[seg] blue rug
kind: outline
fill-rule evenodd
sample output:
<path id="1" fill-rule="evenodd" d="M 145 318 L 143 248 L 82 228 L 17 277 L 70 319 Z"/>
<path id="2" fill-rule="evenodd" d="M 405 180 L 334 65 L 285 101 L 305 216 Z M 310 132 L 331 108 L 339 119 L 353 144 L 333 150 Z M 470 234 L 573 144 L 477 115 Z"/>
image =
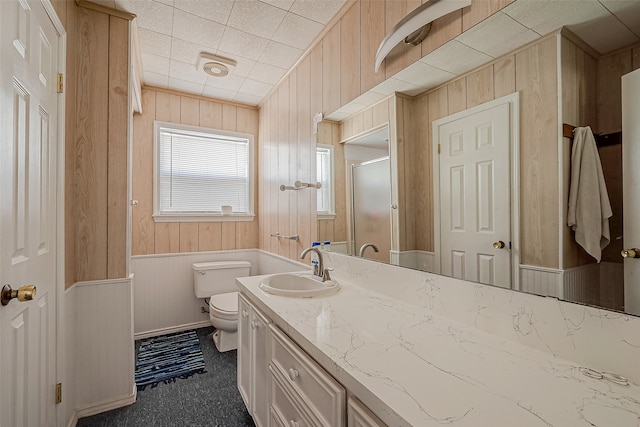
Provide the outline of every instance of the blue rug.
<path id="1" fill-rule="evenodd" d="M 188 331 L 163 336 L 148 338 L 141 341 L 136 360 L 135 380 L 138 390 L 144 390 L 147 386 L 155 387 L 161 382 L 166 383 L 174 381 L 179 378 L 187 378 L 193 375 L 206 372 L 204 360 L 196 331 Z"/>

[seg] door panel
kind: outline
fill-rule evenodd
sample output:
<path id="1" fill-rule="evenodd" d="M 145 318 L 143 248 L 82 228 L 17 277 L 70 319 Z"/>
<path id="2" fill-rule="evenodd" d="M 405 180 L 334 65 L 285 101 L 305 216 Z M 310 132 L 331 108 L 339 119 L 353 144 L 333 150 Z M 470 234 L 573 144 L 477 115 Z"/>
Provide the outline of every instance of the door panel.
<path id="1" fill-rule="evenodd" d="M 509 150 L 510 138 L 509 104 L 505 103 L 443 124 L 438 126 L 438 135 L 441 146 L 440 165 L 440 202 L 441 270 L 443 274 L 462 279 L 511 288 L 511 258 L 507 242 L 504 248 L 493 248 L 493 243 L 497 241 L 510 242 L 510 154 Z"/>
<path id="2" fill-rule="evenodd" d="M 34 284 L 37 288 L 34 300 L 20 302 L 15 299 L 0 308 L 0 427 L 55 425 L 56 341 L 56 267 L 57 117 L 58 95 L 56 89 L 57 62 L 59 35 L 40 1 L 8 0 L 2 2 L 0 13 L 0 145 L 0 262 L 0 285 L 9 284 L 15 289 L 24 284 Z"/>

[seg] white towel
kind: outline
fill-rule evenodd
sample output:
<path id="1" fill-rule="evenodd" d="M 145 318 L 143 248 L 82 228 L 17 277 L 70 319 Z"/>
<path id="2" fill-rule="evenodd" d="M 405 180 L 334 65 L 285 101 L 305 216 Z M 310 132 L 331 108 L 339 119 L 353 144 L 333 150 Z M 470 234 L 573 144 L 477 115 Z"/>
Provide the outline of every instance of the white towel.
<path id="1" fill-rule="evenodd" d="M 590 127 L 575 127 L 571 161 L 571 177 L 569 193 L 568 224 L 575 232 L 575 240 L 593 257 L 600 263 L 602 249 L 610 243 L 609 219 L 612 213 L 601 164 L 594 137 Z"/>

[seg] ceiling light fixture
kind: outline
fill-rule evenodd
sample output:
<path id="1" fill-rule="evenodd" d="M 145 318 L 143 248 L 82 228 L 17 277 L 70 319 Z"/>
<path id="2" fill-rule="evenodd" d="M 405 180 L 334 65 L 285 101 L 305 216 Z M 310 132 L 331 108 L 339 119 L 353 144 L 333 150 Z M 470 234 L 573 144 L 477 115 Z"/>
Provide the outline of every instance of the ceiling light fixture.
<path id="1" fill-rule="evenodd" d="M 200 52 L 196 65 L 196 70 L 202 70 L 207 74 L 214 77 L 224 77 L 231 73 L 237 63 L 236 61 L 231 59 L 222 57 L 205 52 Z"/>
<path id="2" fill-rule="evenodd" d="M 381 64 L 394 47 L 403 40 L 408 44 L 417 45 L 422 42 L 429 32 L 430 28 L 430 23 L 439 18 L 455 11 L 471 5 L 471 0 L 429 0 L 404 17 L 384 39 L 381 43 L 376 54 L 375 67 L 375 72 L 377 73 Z"/>

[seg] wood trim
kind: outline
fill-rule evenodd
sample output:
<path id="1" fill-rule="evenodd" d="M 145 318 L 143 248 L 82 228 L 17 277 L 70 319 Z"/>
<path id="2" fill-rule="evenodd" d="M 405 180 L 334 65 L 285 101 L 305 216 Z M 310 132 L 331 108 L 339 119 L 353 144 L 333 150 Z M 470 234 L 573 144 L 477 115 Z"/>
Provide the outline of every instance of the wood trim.
<path id="1" fill-rule="evenodd" d="M 137 16 L 131 13 L 115 9 L 89 1 L 85 0 L 76 0 L 77 6 L 81 7 L 106 14 L 124 19 L 128 21 L 132 21 Z"/>
<path id="2" fill-rule="evenodd" d="M 183 96 L 187 96 L 193 98 L 206 101 L 211 101 L 216 102 L 222 104 L 256 110 L 260 107 L 247 104 L 237 103 L 236 102 L 218 99 L 195 94 L 188 94 L 184 92 L 179 91 L 155 86 L 151 85 L 143 84 L 142 88 L 173 95 Z"/>

